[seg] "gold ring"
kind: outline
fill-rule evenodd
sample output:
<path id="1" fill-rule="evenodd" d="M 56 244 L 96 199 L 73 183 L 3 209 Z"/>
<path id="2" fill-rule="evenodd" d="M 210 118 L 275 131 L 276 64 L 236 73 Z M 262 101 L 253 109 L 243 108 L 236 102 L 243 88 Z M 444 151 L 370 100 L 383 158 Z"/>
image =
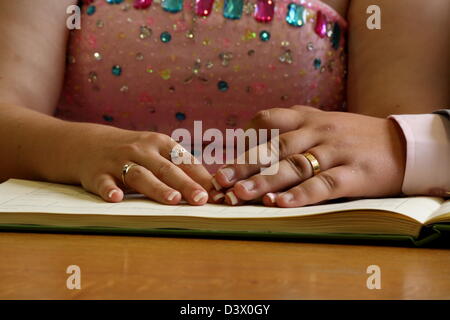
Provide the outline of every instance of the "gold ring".
<path id="1" fill-rule="evenodd" d="M 321 172 L 320 165 L 318 161 L 315 157 L 315 156 L 308 152 L 304 153 L 303 154 L 303 155 L 309 162 L 310 163 L 313 170 L 313 174 L 314 176 L 320 173 Z"/>
<path id="2" fill-rule="evenodd" d="M 123 185 L 127 186 L 126 185 L 125 178 L 126 175 L 130 170 L 132 168 L 135 166 L 137 166 L 137 164 L 133 163 L 127 163 L 129 164 L 125 164 L 122 169 L 122 174 L 121 174 Z"/>

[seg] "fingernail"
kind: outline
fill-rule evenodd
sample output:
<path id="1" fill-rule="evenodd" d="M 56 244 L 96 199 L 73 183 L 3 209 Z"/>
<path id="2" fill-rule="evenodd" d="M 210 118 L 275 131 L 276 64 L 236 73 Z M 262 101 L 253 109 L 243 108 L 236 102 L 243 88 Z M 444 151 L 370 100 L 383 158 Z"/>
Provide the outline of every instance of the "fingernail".
<path id="1" fill-rule="evenodd" d="M 212 183 L 212 184 L 217 191 L 220 191 L 222 188 L 218 183 L 214 177 L 213 177 L 211 181 Z"/>
<path id="2" fill-rule="evenodd" d="M 172 191 L 167 198 L 168 201 L 171 201 L 180 194 L 178 191 Z"/>
<path id="3" fill-rule="evenodd" d="M 238 200 L 236 196 L 233 191 L 228 191 L 226 195 L 228 196 L 231 202 L 231 205 L 236 205 L 238 202 Z"/>
<path id="4" fill-rule="evenodd" d="M 108 198 L 111 199 L 112 199 L 112 196 L 119 191 L 116 190 L 115 189 L 111 190 L 108 194 Z"/>
<path id="5" fill-rule="evenodd" d="M 225 176 L 228 181 L 232 181 L 232 180 L 234 177 L 234 169 L 230 168 L 225 168 L 218 170 L 221 171 L 224 176 Z"/>
<path id="6" fill-rule="evenodd" d="M 222 193 L 220 193 L 218 194 L 213 197 L 213 201 L 218 201 L 220 199 L 225 197 L 226 196 Z"/>
<path id="7" fill-rule="evenodd" d="M 193 198 L 194 202 L 199 202 L 204 199 L 208 197 L 208 194 L 206 192 L 202 191 L 195 191 L 193 195 Z"/>
<path id="8" fill-rule="evenodd" d="M 251 180 L 246 180 L 238 182 L 248 191 L 252 191 L 255 187 L 255 182 Z"/>
<path id="9" fill-rule="evenodd" d="M 281 197 L 285 202 L 289 202 L 293 200 L 293 195 L 291 193 L 287 192 L 285 193 L 284 193 L 278 196 Z"/>
<path id="10" fill-rule="evenodd" d="M 269 199 L 272 204 L 276 203 L 275 202 L 276 195 L 273 193 L 267 193 L 266 195 Z"/>

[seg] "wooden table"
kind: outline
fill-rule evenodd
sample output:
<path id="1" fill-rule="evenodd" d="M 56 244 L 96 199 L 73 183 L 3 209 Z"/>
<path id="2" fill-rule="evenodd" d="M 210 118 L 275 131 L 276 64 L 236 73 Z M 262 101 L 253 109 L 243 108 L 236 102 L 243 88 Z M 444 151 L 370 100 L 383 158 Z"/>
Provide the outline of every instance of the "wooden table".
<path id="1" fill-rule="evenodd" d="M 0 298 L 5 299 L 450 299 L 450 250 L 301 243 L 173 238 L 13 233 L 0 233 Z M 365 272 L 369 265 L 378 265 L 381 269 L 381 290 L 369 290 L 365 284 L 369 275 Z M 66 286 L 68 265 L 78 265 L 81 270 L 81 290 L 69 290 Z"/>

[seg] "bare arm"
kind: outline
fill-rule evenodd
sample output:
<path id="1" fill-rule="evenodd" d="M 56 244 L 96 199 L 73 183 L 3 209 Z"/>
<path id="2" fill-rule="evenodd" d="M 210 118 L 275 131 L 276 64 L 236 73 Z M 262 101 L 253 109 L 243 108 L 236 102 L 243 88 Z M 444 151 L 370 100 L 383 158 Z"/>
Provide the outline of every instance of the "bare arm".
<path id="1" fill-rule="evenodd" d="M 152 199 L 168 204 L 178 204 L 182 197 L 194 205 L 203 205 L 208 199 L 207 190 L 211 190 L 210 175 L 202 165 L 190 165 L 176 166 L 167 159 L 176 143 L 167 136 L 156 133 L 130 131 L 97 124 L 67 122 L 52 117 L 58 101 L 63 81 L 67 35 L 65 24 L 67 6 L 76 2 L 72 0 L 0 1 L 0 182 L 9 178 L 37 179 L 55 182 L 80 184 L 86 189 L 101 196 L 106 201 L 117 202 L 123 199 L 123 186 L 119 183 L 122 179 L 121 172 L 125 164 L 136 164 L 127 176 L 126 185 Z"/>
<path id="2" fill-rule="evenodd" d="M 385 117 L 391 114 L 428 113 L 434 110 L 449 106 L 449 47 L 449 8 L 450 2 L 446 0 L 423 1 L 419 0 L 353 0 L 350 5 L 349 12 L 350 29 L 349 34 L 349 60 L 348 103 L 349 111 L 374 116 Z M 381 8 L 381 30 L 370 30 L 366 27 L 367 7 L 374 4 Z"/>
<path id="3" fill-rule="evenodd" d="M 68 31 L 65 27 L 66 7 L 76 1 L 70 0 L 35 1 L 17 0 L 17 1 L 0 1 L 0 149 L 2 156 L 0 160 L 0 181 L 10 177 L 44 179 L 51 179 L 50 169 L 62 181 L 74 181 L 74 177 L 64 176 L 55 163 L 64 160 L 64 153 L 69 154 L 61 142 L 70 131 L 69 124 L 51 117 L 57 104 L 63 80 L 66 43 Z"/>

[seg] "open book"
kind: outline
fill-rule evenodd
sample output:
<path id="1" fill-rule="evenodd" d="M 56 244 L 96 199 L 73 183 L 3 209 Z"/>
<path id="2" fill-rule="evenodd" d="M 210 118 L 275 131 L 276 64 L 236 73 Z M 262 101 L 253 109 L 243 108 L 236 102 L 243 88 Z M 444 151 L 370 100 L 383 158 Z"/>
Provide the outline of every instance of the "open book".
<path id="1" fill-rule="evenodd" d="M 15 230 L 19 229 L 51 231 L 90 232 L 156 234 L 234 236 L 306 238 L 391 239 L 408 239 L 420 245 L 424 238 L 437 238 L 441 232 L 450 232 L 450 201 L 439 198 L 422 197 L 367 199 L 288 209 L 252 205 L 235 207 L 209 204 L 200 207 L 185 205 L 171 206 L 158 204 L 139 195 L 128 196 L 123 202 L 114 204 L 105 202 L 100 198 L 85 191 L 80 187 L 31 181 L 12 179 L 0 185 L 0 230 Z"/>

